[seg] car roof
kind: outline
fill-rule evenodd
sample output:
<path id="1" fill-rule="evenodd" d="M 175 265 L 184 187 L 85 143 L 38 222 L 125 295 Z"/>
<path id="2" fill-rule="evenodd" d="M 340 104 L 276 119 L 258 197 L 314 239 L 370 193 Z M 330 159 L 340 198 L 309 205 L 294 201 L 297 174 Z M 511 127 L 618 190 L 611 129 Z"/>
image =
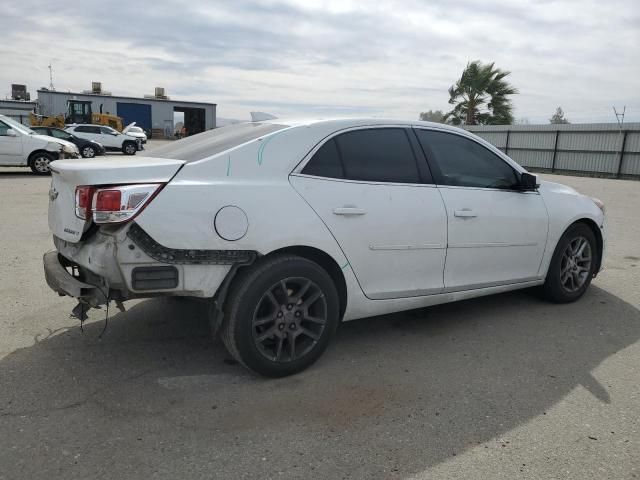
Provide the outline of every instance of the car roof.
<path id="1" fill-rule="evenodd" d="M 65 126 L 65 128 L 83 126 L 102 127 L 113 128 L 108 125 L 92 124 L 86 124 L 82 123 L 84 124 L 69 124 Z"/>
<path id="2" fill-rule="evenodd" d="M 65 130 L 58 127 L 48 126 L 38 125 L 40 126 L 33 126 L 28 128 L 35 129 L 39 128 L 43 129 L 60 130 Z"/>
<path id="3" fill-rule="evenodd" d="M 265 120 L 258 123 L 264 123 L 284 125 L 289 127 L 310 126 L 318 125 L 322 124 L 326 126 L 334 126 L 338 129 L 372 125 L 405 126 L 421 126 L 441 129 L 451 131 L 467 133 L 466 131 L 460 128 L 446 124 L 416 120 L 397 119 L 391 118 L 359 117 L 340 117 L 318 118 L 307 118 L 303 117 L 299 118 L 294 117 L 292 118 L 280 118 Z"/>

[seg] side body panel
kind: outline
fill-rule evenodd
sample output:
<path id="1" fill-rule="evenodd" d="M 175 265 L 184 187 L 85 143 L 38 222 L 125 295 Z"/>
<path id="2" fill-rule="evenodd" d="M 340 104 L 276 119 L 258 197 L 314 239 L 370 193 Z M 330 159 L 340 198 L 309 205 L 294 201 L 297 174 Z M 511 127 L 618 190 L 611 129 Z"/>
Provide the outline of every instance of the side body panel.
<path id="1" fill-rule="evenodd" d="M 560 238 L 570 225 L 577 221 L 585 219 L 593 221 L 600 230 L 603 241 L 603 247 L 606 247 L 606 230 L 605 217 L 603 213 L 590 198 L 577 192 L 572 188 L 557 183 L 543 181 L 539 190 L 549 213 L 549 230 L 547 244 L 538 274 L 541 278 L 545 277 L 556 246 Z"/>
<path id="2" fill-rule="evenodd" d="M 440 293 L 443 288 L 443 274 L 447 237 L 447 220 L 442 198 L 434 185 L 417 185 L 357 182 L 292 175 L 289 180 L 303 198 L 307 201 L 327 226 L 342 248 L 365 294 L 372 299 L 396 298 Z M 344 209 L 359 209 L 359 215 L 341 214 Z"/>
<path id="3" fill-rule="evenodd" d="M 0 165 L 10 166 L 17 165 L 26 165 L 27 161 L 26 156 L 23 152 L 23 144 L 25 140 L 25 136 L 19 133 L 15 136 L 4 135 L 0 136 Z"/>
<path id="4" fill-rule="evenodd" d="M 441 186 L 440 189 L 447 209 L 449 238 L 444 280 L 446 290 L 460 290 L 536 279 L 547 241 L 548 221 L 547 211 L 540 195 L 535 192 L 519 192 L 478 188 Z"/>

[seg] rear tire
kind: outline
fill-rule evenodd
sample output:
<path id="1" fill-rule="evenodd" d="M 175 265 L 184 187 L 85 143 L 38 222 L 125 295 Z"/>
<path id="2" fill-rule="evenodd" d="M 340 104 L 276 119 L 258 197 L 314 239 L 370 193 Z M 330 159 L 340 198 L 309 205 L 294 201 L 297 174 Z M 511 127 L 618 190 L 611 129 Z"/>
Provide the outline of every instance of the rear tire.
<path id="1" fill-rule="evenodd" d="M 56 159 L 51 154 L 44 152 L 38 152 L 31 155 L 28 164 L 34 174 L 39 175 L 50 175 L 49 163 Z"/>
<path id="2" fill-rule="evenodd" d="M 578 223 L 570 227 L 559 240 L 553 255 L 542 291 L 545 298 L 555 303 L 567 303 L 572 302 L 580 298 L 590 285 L 598 260 L 597 242 L 593 232 L 586 224 Z"/>
<path id="3" fill-rule="evenodd" d="M 133 155 L 135 154 L 137 150 L 137 146 L 135 142 L 130 141 L 126 141 L 125 143 L 124 141 L 122 148 L 122 152 L 126 155 Z"/>
<path id="4" fill-rule="evenodd" d="M 87 145 L 82 148 L 81 153 L 83 158 L 94 158 L 96 155 L 96 151 L 93 146 Z"/>
<path id="5" fill-rule="evenodd" d="M 236 360 L 255 373 L 270 377 L 281 377 L 298 373 L 313 364 L 323 353 L 335 333 L 339 320 L 339 300 L 336 288 L 329 274 L 314 262 L 294 255 L 275 255 L 260 260 L 240 273 L 233 282 L 225 305 L 221 336 L 228 351 Z"/>

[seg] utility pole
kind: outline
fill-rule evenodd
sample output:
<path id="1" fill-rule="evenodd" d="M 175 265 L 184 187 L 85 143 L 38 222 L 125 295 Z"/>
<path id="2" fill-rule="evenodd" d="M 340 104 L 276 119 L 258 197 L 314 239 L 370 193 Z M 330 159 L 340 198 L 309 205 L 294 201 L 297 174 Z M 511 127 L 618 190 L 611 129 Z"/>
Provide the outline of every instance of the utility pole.
<path id="1" fill-rule="evenodd" d="M 615 106 L 612 107 L 614 112 L 615 117 L 616 115 L 616 120 L 619 126 L 619 128 L 622 132 L 622 128 L 626 111 L 626 105 L 625 105 L 620 113 L 617 111 Z"/>
<path id="2" fill-rule="evenodd" d="M 48 66 L 49 71 L 50 75 L 50 81 L 49 90 L 54 91 L 55 91 L 54 85 L 53 82 L 52 68 L 51 61 Z"/>
<path id="3" fill-rule="evenodd" d="M 624 157 L 626 141 L 627 137 L 627 132 L 623 130 L 624 119 L 626 111 L 626 104 L 620 113 L 617 111 L 615 106 L 612 107 L 619 127 L 620 146 L 619 153 L 617 171 L 616 177 L 619 178 L 622 172 L 623 161 Z"/>

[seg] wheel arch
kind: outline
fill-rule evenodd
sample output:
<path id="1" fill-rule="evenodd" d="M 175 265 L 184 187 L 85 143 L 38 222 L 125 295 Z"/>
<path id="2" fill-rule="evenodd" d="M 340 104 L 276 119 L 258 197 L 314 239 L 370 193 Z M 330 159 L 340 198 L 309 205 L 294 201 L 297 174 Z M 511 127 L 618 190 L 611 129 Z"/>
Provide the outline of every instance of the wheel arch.
<path id="1" fill-rule="evenodd" d="M 59 154 L 60 153 L 51 151 L 44 149 L 36 149 L 29 154 L 28 159 L 28 166 L 31 166 L 34 158 L 39 154 L 43 154 L 43 153 L 53 157 L 55 159 L 53 160 L 59 159 Z"/>
<path id="2" fill-rule="evenodd" d="M 330 276 L 334 282 L 337 290 L 340 304 L 340 319 L 345 314 L 347 303 L 347 284 L 342 270 L 334 258 L 322 250 L 315 247 L 297 245 L 285 247 L 269 252 L 266 256 L 277 254 L 293 254 L 310 260 L 322 267 Z"/>
<path id="3" fill-rule="evenodd" d="M 604 241 L 602 233 L 596 222 L 590 218 L 583 217 L 575 221 L 565 229 L 565 232 L 570 228 L 578 224 L 583 224 L 590 228 L 594 235 L 596 239 L 597 247 L 597 254 L 596 267 L 594 271 L 594 275 L 597 275 L 601 268 L 604 245 Z"/>

